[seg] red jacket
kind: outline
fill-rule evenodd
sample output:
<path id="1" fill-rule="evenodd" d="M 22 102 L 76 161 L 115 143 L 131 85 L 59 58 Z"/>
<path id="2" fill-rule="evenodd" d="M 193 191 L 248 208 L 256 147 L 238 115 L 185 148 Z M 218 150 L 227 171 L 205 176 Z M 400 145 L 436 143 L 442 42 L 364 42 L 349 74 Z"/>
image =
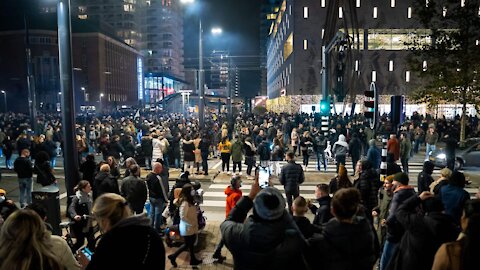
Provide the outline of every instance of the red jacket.
<path id="1" fill-rule="evenodd" d="M 240 189 L 236 190 L 231 188 L 229 185 L 225 190 L 224 192 L 227 196 L 226 201 L 226 216 L 227 218 L 230 212 L 242 196 L 242 192 Z"/>
<path id="2" fill-rule="evenodd" d="M 399 141 L 395 138 L 390 138 L 387 143 L 387 153 L 393 153 L 395 161 L 398 161 L 400 157 L 400 145 Z"/>

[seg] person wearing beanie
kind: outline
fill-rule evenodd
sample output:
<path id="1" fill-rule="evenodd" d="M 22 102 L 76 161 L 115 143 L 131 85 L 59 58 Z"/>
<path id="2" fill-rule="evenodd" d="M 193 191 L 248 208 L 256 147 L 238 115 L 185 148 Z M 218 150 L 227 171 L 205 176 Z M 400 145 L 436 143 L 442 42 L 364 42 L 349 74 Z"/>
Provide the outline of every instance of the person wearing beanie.
<path id="1" fill-rule="evenodd" d="M 243 196 L 231 211 L 227 219 L 220 226 L 221 233 L 226 246 L 232 254 L 234 262 L 234 269 L 306 269 L 302 254 L 307 244 L 297 225 L 285 209 L 286 203 L 280 191 L 273 187 L 268 187 L 261 190 L 258 183 L 258 171 L 248 196 Z M 253 214 L 247 218 L 247 214 L 253 207 Z"/>
<path id="2" fill-rule="evenodd" d="M 414 187 L 409 185 L 409 179 L 408 174 L 401 172 L 397 173 L 393 176 L 393 197 L 390 206 L 389 210 L 389 214 L 386 220 L 387 230 L 386 242 L 385 243 L 380 261 L 380 270 L 388 269 L 387 268 L 390 262 L 398 247 L 400 241 L 404 233 L 404 229 L 402 225 L 397 221 L 396 214 L 399 206 L 409 198 L 416 195 Z"/>
<path id="3" fill-rule="evenodd" d="M 428 191 L 430 190 L 430 186 L 434 180 L 433 181 L 432 175 L 434 170 L 434 166 L 433 162 L 429 161 L 425 161 L 423 165 L 423 169 L 419 174 L 417 179 L 418 187 L 418 193 L 422 193 L 424 191 Z"/>
<path id="4" fill-rule="evenodd" d="M 398 209 L 396 213 L 396 217 L 398 221 L 405 229 L 405 233 L 399 245 L 397 254 L 390 264 L 396 269 L 403 269 L 407 270 L 414 269 L 431 269 L 435 254 L 441 244 L 453 241 L 457 238 L 459 231 L 456 226 L 451 217 L 444 213 L 444 208 L 441 200 L 428 191 L 424 191 L 418 196 L 413 196 L 406 200 Z M 421 206 L 426 215 L 419 215 L 417 209 Z"/>
<path id="5" fill-rule="evenodd" d="M 445 212 L 453 218 L 456 224 L 460 225 L 460 220 L 465 202 L 471 198 L 468 192 L 464 190 L 465 185 L 466 181 L 464 174 L 458 171 L 454 171 L 448 180 L 448 184 L 444 186 L 440 189 L 439 195 L 443 203 L 445 208 Z"/>

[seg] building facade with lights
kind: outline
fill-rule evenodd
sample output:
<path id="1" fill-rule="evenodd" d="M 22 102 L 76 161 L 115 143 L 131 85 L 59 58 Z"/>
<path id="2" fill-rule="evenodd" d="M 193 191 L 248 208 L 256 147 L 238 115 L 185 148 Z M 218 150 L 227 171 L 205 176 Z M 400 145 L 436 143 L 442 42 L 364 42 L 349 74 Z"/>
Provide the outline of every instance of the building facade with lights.
<path id="1" fill-rule="evenodd" d="M 73 77 L 75 96 L 75 103 L 78 110 L 111 109 L 115 105 L 138 105 L 139 93 L 143 93 L 143 73 L 140 80 L 137 73 L 141 67 L 143 59 L 140 52 L 102 29 L 101 25 L 97 22 L 74 19 L 72 23 L 72 51 Z M 58 60 L 58 40 L 56 28 L 56 14 L 42 16 L 33 21 L 28 32 L 28 41 L 32 54 L 33 74 L 35 81 L 35 87 L 37 106 L 41 111 L 60 111 L 60 94 Z M 26 81 L 25 38 L 26 34 L 23 24 L 23 17 L 17 20 L 10 18 L 8 23 L 3 23 L 0 32 L 0 51 L 9 53 L 2 53 L 0 57 L 0 88 L 7 91 L 8 102 L 13 104 L 8 108 L 13 111 L 28 112 L 27 100 L 28 94 Z M 17 63 L 12 65 L 7 63 Z"/>
<path id="2" fill-rule="evenodd" d="M 270 28 L 267 49 L 267 92 L 269 99 L 269 107 L 277 111 L 288 110 L 299 111 L 300 104 L 311 103 L 316 103 L 320 100 L 321 90 L 322 43 L 328 29 L 334 33 L 338 31 L 329 26 L 335 20 L 337 29 L 347 28 L 351 33 L 351 17 L 353 8 L 358 16 L 358 26 L 359 40 L 352 36 L 359 45 L 359 51 L 351 61 L 351 69 L 355 82 L 348 90 L 347 98 L 356 94 L 360 94 L 369 87 L 370 82 L 375 81 L 380 94 L 397 95 L 403 95 L 409 92 L 409 83 L 416 78 L 409 70 L 406 60 L 408 53 L 405 43 L 412 34 L 426 35 L 426 30 L 419 29 L 419 23 L 414 19 L 413 0 L 403 1 L 378 1 L 354 0 L 350 6 L 340 6 L 328 14 L 328 5 L 330 0 L 309 1 L 305 0 L 283 0 L 280 5 Z M 330 89 L 336 87 L 335 77 L 336 65 L 330 65 Z M 332 54 L 339 53 L 333 50 Z"/>

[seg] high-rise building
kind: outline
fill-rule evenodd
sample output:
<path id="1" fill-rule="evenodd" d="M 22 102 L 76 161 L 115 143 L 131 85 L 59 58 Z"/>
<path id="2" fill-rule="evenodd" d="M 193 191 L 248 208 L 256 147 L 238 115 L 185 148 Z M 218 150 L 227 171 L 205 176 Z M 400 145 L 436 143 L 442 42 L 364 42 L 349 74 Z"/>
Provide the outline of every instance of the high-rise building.
<path id="1" fill-rule="evenodd" d="M 234 66 L 230 69 L 230 86 L 232 90 L 232 96 L 235 97 L 239 97 L 240 95 L 240 71 L 238 67 Z"/>
<path id="2" fill-rule="evenodd" d="M 326 0 L 315 1 L 299 0 L 283 0 L 277 13 L 270 32 L 267 53 L 267 91 L 271 104 L 281 104 L 275 101 L 280 97 L 285 96 L 292 98 L 302 96 L 319 97 L 322 91 L 321 86 L 322 46 L 324 42 L 323 38 L 330 41 L 337 32 L 348 30 L 350 36 L 354 29 L 359 35 L 351 35 L 350 39 L 359 44 L 359 49 L 356 54 L 352 54 L 349 60 L 348 73 L 343 77 L 353 83 L 344 83 L 345 90 L 349 95 L 361 93 L 369 87 L 370 82 L 375 81 L 380 94 L 400 95 L 408 93 L 410 81 L 415 79 L 414 74 L 410 72 L 406 61 L 408 54 L 406 43 L 413 35 L 428 36 L 425 29 L 418 29 L 421 24 L 412 16 L 414 5 L 413 0 L 397 1 L 376 1 L 356 0 L 347 5 L 347 1 L 340 2 L 340 6 L 328 6 L 339 2 Z M 335 79 L 338 67 L 331 63 L 329 67 L 330 94 L 332 95 L 339 87 Z M 336 47 L 330 54 L 333 63 L 337 62 L 340 52 Z M 352 26 L 353 13 L 357 16 L 357 27 Z M 301 97 L 301 103 L 305 103 L 305 97 Z M 284 103 L 284 107 L 293 107 Z"/>
<path id="3" fill-rule="evenodd" d="M 275 20 L 281 1 L 279 0 L 262 0 L 260 14 L 260 76 L 261 80 L 260 87 L 260 91 L 259 95 L 263 96 L 267 96 L 267 47 L 269 39 L 269 35 L 271 31 L 272 25 Z"/>
<path id="4" fill-rule="evenodd" d="M 229 52 L 225 51 L 214 50 L 211 54 L 210 83 L 210 89 L 216 89 L 226 91 L 228 85 L 229 75 L 230 61 Z"/>
<path id="5" fill-rule="evenodd" d="M 183 16 L 179 1 L 171 0 L 106 0 L 102 1 L 94 0 L 72 0 L 72 14 L 80 19 L 87 19 L 98 20 L 109 24 L 116 29 L 116 34 L 123 39 L 125 43 L 141 51 L 145 58 L 145 72 L 161 72 L 180 79 L 184 79 L 183 52 Z"/>

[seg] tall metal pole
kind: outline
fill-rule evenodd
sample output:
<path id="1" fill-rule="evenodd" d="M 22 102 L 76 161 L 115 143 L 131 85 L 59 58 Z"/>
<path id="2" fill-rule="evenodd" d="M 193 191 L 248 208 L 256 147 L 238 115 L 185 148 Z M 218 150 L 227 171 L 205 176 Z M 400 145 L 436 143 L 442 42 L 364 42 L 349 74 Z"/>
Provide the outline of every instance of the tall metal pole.
<path id="1" fill-rule="evenodd" d="M 63 122 L 62 126 L 64 138 L 64 160 L 65 182 L 68 197 L 74 194 L 74 186 L 79 182 L 78 167 L 78 154 L 76 150 L 75 131 L 75 108 L 74 99 L 73 76 L 72 58 L 71 49 L 71 31 L 70 8 L 70 0 L 59 0 L 57 8 L 58 30 L 59 63 L 60 85 L 62 102 L 61 106 Z"/>
<path id="2" fill-rule="evenodd" d="M 5 90 L 2 90 L 2 92 L 4 95 L 4 104 L 5 112 L 6 114 L 8 110 L 7 109 L 7 94 Z"/>
<path id="3" fill-rule="evenodd" d="M 228 51 L 228 72 L 227 83 L 228 91 L 227 104 L 229 120 L 231 121 L 233 121 L 233 115 L 232 100 L 232 96 L 231 77 L 231 58 Z M 234 122 L 230 122 L 232 123 Z"/>
<path id="4" fill-rule="evenodd" d="M 205 111 L 204 107 L 205 103 L 204 89 L 203 64 L 203 35 L 202 22 L 200 18 L 199 20 L 199 67 L 198 82 L 199 92 L 198 90 L 199 96 L 199 112 L 198 110 L 199 118 L 199 126 L 200 128 L 204 128 L 205 123 L 204 116 Z"/>
<path id="5" fill-rule="evenodd" d="M 32 70 L 31 50 L 29 40 L 29 30 L 26 13 L 24 15 L 25 39 L 25 47 L 27 70 L 27 78 L 28 100 L 28 104 L 31 126 L 33 131 L 37 134 L 36 120 L 37 116 L 36 107 L 36 97 L 35 82 Z"/>

